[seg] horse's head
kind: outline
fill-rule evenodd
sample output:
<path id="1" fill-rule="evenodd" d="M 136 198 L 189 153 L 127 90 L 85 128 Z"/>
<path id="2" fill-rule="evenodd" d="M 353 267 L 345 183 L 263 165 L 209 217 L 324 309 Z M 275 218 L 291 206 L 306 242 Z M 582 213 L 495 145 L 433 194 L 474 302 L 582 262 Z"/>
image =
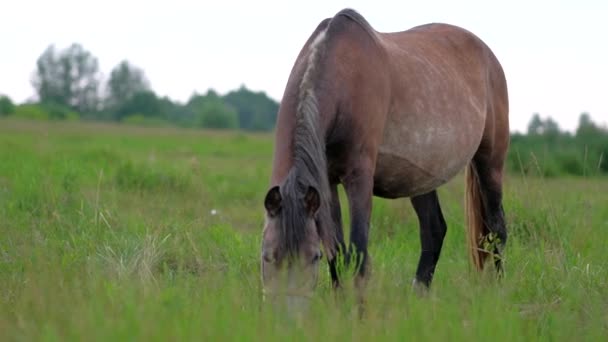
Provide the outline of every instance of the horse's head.
<path id="1" fill-rule="evenodd" d="M 316 218 L 321 202 L 319 193 L 315 187 L 284 187 L 275 186 L 268 191 L 264 203 L 266 210 L 266 221 L 263 233 L 261 260 L 264 291 L 266 297 L 275 298 L 284 297 L 289 307 L 298 306 L 312 294 L 317 282 L 319 262 L 322 256 L 321 249 L 321 240 L 317 226 Z"/>

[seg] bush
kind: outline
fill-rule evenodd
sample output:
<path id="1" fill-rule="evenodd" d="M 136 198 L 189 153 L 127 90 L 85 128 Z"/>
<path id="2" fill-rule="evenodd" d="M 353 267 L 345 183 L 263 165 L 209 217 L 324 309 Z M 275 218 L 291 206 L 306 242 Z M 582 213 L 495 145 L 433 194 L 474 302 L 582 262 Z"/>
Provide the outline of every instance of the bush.
<path id="1" fill-rule="evenodd" d="M 154 92 L 150 91 L 143 91 L 135 94 L 128 100 L 120 105 L 116 108 L 110 108 L 114 119 L 121 122 L 125 117 L 137 114 L 143 114 L 142 116 L 149 118 L 164 118 L 162 104 Z"/>
<path id="2" fill-rule="evenodd" d="M 605 146 L 607 147 L 603 150 L 599 152 L 597 168 L 599 172 L 602 172 L 608 174 L 608 146 Z"/>
<path id="3" fill-rule="evenodd" d="M 18 118 L 38 120 L 49 120 L 49 113 L 41 105 L 37 104 L 24 104 L 16 107 L 14 112 L 14 116 Z"/>
<path id="4" fill-rule="evenodd" d="M 223 103 L 219 100 L 209 100 L 201 106 L 197 122 L 198 125 L 205 128 L 222 129 L 234 129 L 238 128 L 238 114 L 233 108 Z"/>
<path id="5" fill-rule="evenodd" d="M 274 128 L 278 110 L 280 105 L 270 98 L 263 92 L 254 92 L 243 86 L 239 89 L 229 93 L 222 98 L 227 104 L 235 108 L 238 114 L 239 123 L 238 121 L 239 128 L 246 130 L 259 131 L 268 131 Z"/>
<path id="6" fill-rule="evenodd" d="M 159 118 L 147 117 L 142 114 L 134 114 L 121 118 L 121 122 L 128 124 L 147 126 L 162 126 L 167 125 L 167 121 Z"/>
<path id="7" fill-rule="evenodd" d="M 2 95 L 0 95 L 0 116 L 4 116 L 12 114 L 15 112 L 15 106 L 9 97 Z"/>
<path id="8" fill-rule="evenodd" d="M 578 154 L 573 152 L 564 152 L 560 153 L 556 153 L 555 157 L 558 161 L 561 169 L 565 174 L 572 175 L 580 176 L 584 174 L 584 167 L 582 158 L 583 153 Z"/>
<path id="9" fill-rule="evenodd" d="M 69 108 L 55 103 L 34 104 L 30 103 L 17 106 L 14 112 L 14 116 L 18 118 L 40 120 L 65 120 L 74 121 L 79 120 L 80 115 L 76 112 Z"/>
<path id="10" fill-rule="evenodd" d="M 49 119 L 56 120 L 63 120 L 74 121 L 79 120 L 80 115 L 78 113 L 67 107 L 59 104 L 51 103 L 45 103 L 40 105 L 48 114 Z"/>

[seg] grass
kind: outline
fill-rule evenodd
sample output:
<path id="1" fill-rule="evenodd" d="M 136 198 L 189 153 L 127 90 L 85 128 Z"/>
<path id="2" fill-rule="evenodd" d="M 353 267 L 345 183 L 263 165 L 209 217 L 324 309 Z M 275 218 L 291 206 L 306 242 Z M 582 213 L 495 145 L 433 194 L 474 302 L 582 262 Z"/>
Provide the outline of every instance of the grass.
<path id="1" fill-rule="evenodd" d="M 366 318 L 358 320 L 351 281 L 337 297 L 329 288 L 329 277 L 324 266 L 321 282 L 308 314 L 296 322 L 262 303 L 258 261 L 263 216 L 262 201 L 267 190 L 273 141 L 271 136 L 151 127 L 147 128 L 79 123 L 48 123 L 0 120 L 0 339 L 9 340 L 319 340 L 603 340 L 608 334 L 608 205 L 608 182 L 605 178 L 547 179 L 509 175 L 505 184 L 505 207 L 511 232 L 505 257 L 507 274 L 502 281 L 472 272 L 466 256 L 462 204 L 463 195 L 462 176 L 440 188 L 440 197 L 449 229 L 431 293 L 425 298 L 416 297 L 410 287 L 419 252 L 417 219 L 407 200 L 392 201 L 375 199 L 370 238 L 373 272 L 369 286 Z"/>

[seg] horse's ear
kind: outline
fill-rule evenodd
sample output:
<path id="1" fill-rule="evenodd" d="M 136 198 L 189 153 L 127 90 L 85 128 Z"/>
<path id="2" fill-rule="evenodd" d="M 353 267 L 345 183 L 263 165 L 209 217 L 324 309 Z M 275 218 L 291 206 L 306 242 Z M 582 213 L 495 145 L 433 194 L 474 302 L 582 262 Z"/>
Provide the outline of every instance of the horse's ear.
<path id="1" fill-rule="evenodd" d="M 315 187 L 311 186 L 308 187 L 304 200 L 305 202 L 305 207 L 307 211 L 311 216 L 315 214 L 319 208 L 320 206 L 320 197 L 319 193 Z"/>
<path id="2" fill-rule="evenodd" d="M 280 212 L 282 199 L 281 197 L 280 190 L 279 186 L 275 186 L 269 190 L 265 198 L 264 203 L 266 209 L 269 215 L 272 217 L 276 216 Z"/>

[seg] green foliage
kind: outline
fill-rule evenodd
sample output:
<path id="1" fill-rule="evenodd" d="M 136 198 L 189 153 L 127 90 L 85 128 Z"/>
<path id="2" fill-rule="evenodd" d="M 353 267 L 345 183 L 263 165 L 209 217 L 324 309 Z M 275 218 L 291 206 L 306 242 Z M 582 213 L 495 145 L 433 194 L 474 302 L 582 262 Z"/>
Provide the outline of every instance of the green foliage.
<path id="1" fill-rule="evenodd" d="M 528 130 L 527 131 L 528 135 L 533 135 L 542 134 L 542 130 L 543 124 L 542 119 L 541 119 L 539 114 L 535 113 L 532 117 L 528 126 Z"/>
<path id="2" fill-rule="evenodd" d="M 136 92 L 131 97 L 125 97 L 120 100 L 108 98 L 106 110 L 114 121 L 125 121 L 124 118 L 136 114 L 145 116 L 148 123 L 150 118 L 154 118 L 153 122 L 161 119 L 178 126 L 189 127 L 197 127 L 217 129 L 238 129 L 258 131 L 264 131 L 271 130 L 274 126 L 278 109 L 278 104 L 269 98 L 263 93 L 254 93 L 243 87 L 237 91 L 232 92 L 222 97 L 211 89 L 205 95 L 193 94 L 185 105 L 177 103 L 166 97 L 160 98 L 151 90 Z M 116 71 L 115 88 L 126 87 L 130 86 L 120 83 L 129 78 L 125 74 L 137 74 L 132 70 L 127 72 L 129 66 L 122 66 Z M 132 123 L 145 122 L 136 117 L 128 120 Z M 120 95 L 129 91 L 120 91 Z M 111 102 L 116 105 L 110 106 Z"/>
<path id="3" fill-rule="evenodd" d="M 149 82 L 146 78 L 143 71 L 135 66 L 131 65 L 128 61 L 122 61 L 111 71 L 107 86 L 106 108 L 114 110 L 124 107 L 136 94 L 146 92 L 150 90 Z"/>
<path id="4" fill-rule="evenodd" d="M 582 113 L 579 118 L 579 122 L 576 134 L 584 140 L 594 140 L 595 136 L 602 133 L 601 131 L 592 120 L 588 113 Z"/>
<path id="5" fill-rule="evenodd" d="M 163 107 L 162 104 L 153 91 L 144 91 L 135 94 L 116 109 L 113 113 L 115 120 L 120 121 L 125 117 L 136 114 L 144 115 L 148 118 L 152 118 L 159 119 L 164 117 Z"/>
<path id="6" fill-rule="evenodd" d="M 35 74 L 32 83 L 40 102 L 49 108 L 50 117 L 56 119 L 82 117 L 87 119 L 136 123 L 149 123 L 164 120 L 178 126 L 201 127 L 223 129 L 238 129 L 257 131 L 268 131 L 273 129 L 279 105 L 262 92 L 253 92 L 243 87 L 222 97 L 210 90 L 206 96 L 194 95 L 187 105 L 179 104 L 166 97 L 160 98 L 152 91 L 143 71 L 125 60 L 114 67 L 105 86 L 105 97 L 100 98 L 100 74 L 97 59 L 79 44 L 75 43 L 67 48 L 58 52 L 52 44 L 40 55 L 37 61 Z M 6 115 L 5 110 L 0 109 L 0 115 Z M 145 116 L 144 120 L 135 115 Z"/>
<path id="7" fill-rule="evenodd" d="M 200 127 L 216 129 L 234 129 L 238 128 L 238 114 L 234 109 L 222 101 L 218 94 L 211 90 L 209 90 L 205 96 L 195 95 L 191 98 L 187 105 L 190 110 L 194 113 L 194 121 L 196 126 Z"/>
<path id="8" fill-rule="evenodd" d="M 160 97 L 152 90 L 143 70 L 124 60 L 113 68 L 105 88 L 105 98 L 99 99 L 100 75 L 97 59 L 79 44 L 75 43 L 66 49 L 58 51 L 51 44 L 37 60 L 35 75 L 32 82 L 42 107 L 22 107 L 18 117 L 45 119 L 76 119 L 81 116 L 87 119 L 123 122 L 135 125 L 163 125 L 168 124 L 185 127 L 197 127 L 217 129 L 238 129 L 246 131 L 271 131 L 275 126 L 280 105 L 263 92 L 254 92 L 243 86 L 222 96 L 210 89 L 205 95 L 194 94 L 186 104 L 175 102 L 167 97 Z M 557 122 L 550 118 L 544 120 L 535 112 L 528 126 L 526 135 L 513 135 L 507 166 L 510 171 L 539 174 L 550 177 L 562 175 L 592 175 L 608 173 L 608 148 L 607 129 L 597 126 L 587 112 L 581 115 L 576 135 L 572 136 L 561 131 Z M 0 96 L 0 117 L 14 111 L 10 99 Z"/>
<path id="9" fill-rule="evenodd" d="M 162 110 L 166 117 L 167 121 L 175 125 L 185 127 L 194 127 L 194 114 L 193 110 L 186 105 L 180 103 L 174 102 L 168 97 L 164 97 L 159 99 Z"/>
<path id="10" fill-rule="evenodd" d="M 150 117 L 146 116 L 142 114 L 133 114 L 122 118 L 120 122 L 133 125 L 148 126 L 164 126 L 168 125 L 167 121 L 162 119 Z"/>
<path id="11" fill-rule="evenodd" d="M 224 101 L 235 108 L 238 113 L 240 128 L 245 130 L 260 131 L 268 131 L 273 129 L 275 124 L 279 105 L 275 101 L 271 99 L 263 92 L 256 93 L 249 90 L 244 86 L 236 91 L 233 91 L 224 96 Z"/>
<path id="12" fill-rule="evenodd" d="M 79 119 L 79 114 L 76 112 L 64 106 L 53 103 L 47 103 L 43 104 L 39 103 L 29 103 L 17 106 L 14 111 L 14 117 L 19 118 L 41 120 L 60 120 L 75 121 Z"/>
<path id="13" fill-rule="evenodd" d="M 217 129 L 234 129 L 238 128 L 238 118 L 235 110 L 218 101 L 210 101 L 201 107 L 198 122 L 201 127 Z"/>
<path id="14" fill-rule="evenodd" d="M 66 49 L 56 52 L 53 45 L 49 46 L 38 59 L 36 71 L 32 83 L 37 93 L 40 102 L 57 104 L 71 109 L 80 113 L 94 113 L 98 111 L 99 99 L 98 91 L 100 80 L 100 74 L 97 59 L 79 44 L 73 44 Z"/>
<path id="15" fill-rule="evenodd" d="M 59 104 L 53 103 L 45 103 L 40 105 L 48 114 L 49 119 L 58 120 L 63 120 L 74 121 L 79 119 L 79 114 L 67 107 Z"/>
<path id="16" fill-rule="evenodd" d="M 15 108 L 14 116 L 17 118 L 29 119 L 40 120 L 49 120 L 49 114 L 47 110 L 42 106 L 38 104 L 22 104 Z"/>
<path id="17" fill-rule="evenodd" d="M 12 101 L 8 96 L 0 95 L 0 117 L 12 114 L 15 112 L 15 106 Z"/>
<path id="18" fill-rule="evenodd" d="M 608 161 L 606 157 L 608 152 L 608 129 L 597 126 L 585 112 L 580 117 L 578 128 L 575 135 L 560 131 L 556 123 L 550 118 L 543 120 L 537 114 L 533 116 L 528 128 L 528 135 L 515 134 L 511 135 L 511 145 L 509 151 L 507 165 L 510 171 L 515 173 L 536 174 L 548 177 L 556 177 L 565 175 L 586 176 L 608 174 Z"/>
<path id="19" fill-rule="evenodd" d="M 204 95 L 194 94 L 182 110 L 175 104 L 167 106 L 171 112 L 171 120 L 183 126 L 194 126 L 210 128 L 236 128 L 253 131 L 268 131 L 274 128 L 278 108 L 278 104 L 263 93 L 254 93 L 243 86 L 239 90 L 230 92 L 226 96 L 221 96 L 211 89 Z"/>
<path id="20" fill-rule="evenodd" d="M 550 117 L 545 120 L 541 119 L 538 113 L 535 113 L 532 118 L 528 126 L 528 135 L 543 135 L 549 137 L 554 137 L 560 134 L 560 130 L 558 124 Z"/>

